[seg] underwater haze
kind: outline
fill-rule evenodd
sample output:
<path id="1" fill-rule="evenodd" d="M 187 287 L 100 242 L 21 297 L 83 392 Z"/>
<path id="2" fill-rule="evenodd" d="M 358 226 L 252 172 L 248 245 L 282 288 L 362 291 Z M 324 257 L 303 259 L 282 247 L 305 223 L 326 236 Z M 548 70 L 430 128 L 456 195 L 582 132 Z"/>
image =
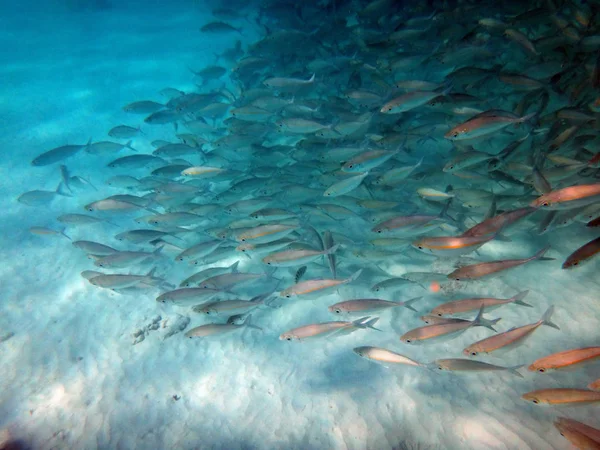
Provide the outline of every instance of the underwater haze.
<path id="1" fill-rule="evenodd" d="M 300 2 L 289 0 L 217 1 L 55 0 L 3 3 L 0 18 L 0 133 L 2 192 L 0 335 L 0 449 L 519 449 L 600 449 L 600 136 L 600 2 L 548 0 L 530 2 L 347 0 Z"/>

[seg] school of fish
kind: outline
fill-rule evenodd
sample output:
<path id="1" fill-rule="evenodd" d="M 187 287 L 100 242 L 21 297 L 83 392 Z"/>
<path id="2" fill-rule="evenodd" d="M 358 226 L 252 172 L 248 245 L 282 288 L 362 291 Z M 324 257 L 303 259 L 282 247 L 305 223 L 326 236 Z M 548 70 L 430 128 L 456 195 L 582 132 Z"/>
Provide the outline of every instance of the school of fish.
<path id="1" fill-rule="evenodd" d="M 461 293 L 470 283 L 512 278 L 515 267 L 562 264 L 562 270 L 586 270 L 597 278 L 600 244 L 600 2 L 549 0 L 530 2 L 417 2 L 411 6 L 388 0 L 303 3 L 280 0 L 263 0 L 256 24 L 231 8 L 214 10 L 214 21 L 199 25 L 198 34 L 223 36 L 233 43 L 214 65 L 191 69 L 198 88 L 187 93 L 167 86 L 159 93 L 163 101 L 133 99 L 121 108 L 132 118 L 127 124 L 107 124 L 107 140 L 57 146 L 32 159 L 32 172 L 42 166 L 55 166 L 57 189 L 25 191 L 17 200 L 35 209 L 68 203 L 53 227 L 31 222 L 31 234 L 69 239 L 68 230 L 99 226 L 114 229 L 112 241 L 76 240 L 71 245 L 88 255 L 91 265 L 80 274 L 93 286 L 128 295 L 149 295 L 190 315 L 195 326 L 185 332 L 187 339 L 210 339 L 248 329 L 259 331 L 262 313 L 308 299 L 306 308 L 327 308 L 334 321 L 292 324 L 278 336 L 283 342 L 392 332 L 376 326 L 380 316 L 396 308 L 416 316 L 427 295 Z M 544 304 L 534 318 L 498 328 L 502 309 L 527 307 L 528 286 L 520 292 L 507 292 L 504 298 L 460 296 L 440 302 L 420 317 L 425 325 L 403 331 L 394 350 L 364 345 L 353 349 L 358 356 L 385 365 L 403 365 L 436 371 L 505 373 L 535 377 L 540 389 L 521 394 L 524 401 L 553 405 L 600 404 L 600 381 L 589 379 L 589 386 L 545 387 L 543 374 L 600 361 L 600 330 L 594 338 L 597 347 L 571 348 L 511 367 L 487 363 L 486 355 L 513 350 L 548 326 L 547 339 L 560 340 L 560 320 L 554 322 L 555 305 Z M 467 333 L 476 326 L 491 334 L 456 353 L 425 363 L 401 354 L 413 344 L 432 345 Z M 600 430 L 569 418 L 557 417 L 554 427 L 577 448 L 600 449 Z M 68 169 L 69 160 L 86 161 L 111 173 L 103 186 Z M 480 256 L 478 249 L 520 241 L 524 250 L 510 259 L 494 260 Z M 582 244 L 563 255 L 552 247 L 553 235 L 566 227 L 577 230 Z M 393 276 L 386 270 L 391 264 L 411 262 L 420 269 Z M 424 295 L 405 299 L 402 288 L 420 285 Z M 431 267 L 437 261 L 449 261 L 453 269 L 442 274 Z M 364 292 L 364 298 L 345 298 L 345 285 Z M 323 306 L 319 298 L 337 294 L 338 301 Z M 367 274 L 380 280 L 367 288 L 361 281 Z M 261 35 L 256 41 L 247 38 L 248 26 Z M 153 139 L 157 129 L 171 138 Z M 543 279 L 530 285 L 543 291 Z M 262 293 L 248 296 L 249 285 Z"/>

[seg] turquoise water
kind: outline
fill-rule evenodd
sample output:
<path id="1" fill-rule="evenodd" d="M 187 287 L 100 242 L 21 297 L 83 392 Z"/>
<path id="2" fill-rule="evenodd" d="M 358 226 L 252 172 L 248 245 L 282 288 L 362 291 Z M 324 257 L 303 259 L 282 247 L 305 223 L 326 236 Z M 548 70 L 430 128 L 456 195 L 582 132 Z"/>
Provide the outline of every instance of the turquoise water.
<path id="1" fill-rule="evenodd" d="M 566 52 L 552 51 L 537 40 L 555 33 L 551 10 L 513 25 L 539 45 L 539 59 L 493 28 L 477 28 L 478 18 L 505 20 L 524 11 L 521 6 L 434 6 L 421 5 L 400 7 L 380 2 L 374 20 L 363 3 L 287 5 L 283 2 L 241 3 L 219 14 L 220 5 L 201 2 L 57 2 L 5 7 L 1 19 L 0 115 L 3 181 L 2 296 L 0 303 L 0 442 L 28 448 L 375 449 L 397 448 L 490 449 L 572 449 L 552 423 L 565 416 L 599 429 L 598 403 L 563 406 L 532 404 L 521 396 L 536 389 L 585 388 L 600 376 L 598 362 L 542 375 L 526 369 L 534 360 L 559 351 L 599 345 L 598 258 L 567 271 L 560 266 L 570 253 L 598 236 L 598 228 L 586 227 L 586 214 L 598 216 L 597 196 L 580 208 L 569 208 L 542 230 L 548 211 L 536 211 L 473 251 L 436 255 L 410 244 L 425 236 L 458 236 L 487 216 L 524 207 L 541 195 L 529 183 L 534 151 L 567 157 L 583 165 L 541 162 L 552 189 L 597 182 L 597 165 L 584 165 L 597 151 L 595 122 L 569 116 L 557 127 L 560 132 L 576 124 L 575 136 L 548 153 L 559 118 L 546 116 L 568 106 L 594 117 L 587 105 L 597 94 L 593 86 L 571 93 L 574 83 L 552 81 L 553 63 L 569 62 L 575 80 L 589 76 L 580 62 L 593 66 L 595 50 L 568 40 Z M 483 312 L 486 319 L 500 318 L 496 332 L 536 322 L 553 305 L 552 320 L 560 329 L 542 326 L 515 349 L 470 358 L 503 367 L 523 366 L 517 372 L 440 372 L 433 360 L 466 357 L 462 349 L 494 333 L 485 327 L 473 327 L 453 339 L 410 346 L 398 338 L 425 323 L 419 318 L 445 302 L 472 297 L 509 298 L 526 289 L 529 308 L 513 304 Z M 490 157 L 471 165 L 459 176 L 441 169 L 461 152 L 443 134 L 480 112 L 497 108 L 523 117 L 543 104 L 546 91 L 549 103 L 537 119 L 467 142 Z M 226 274 L 237 261 L 237 273 L 255 274 L 255 279 L 208 286 L 218 292 L 179 304 L 155 300 L 198 271 L 218 266 Z M 404 93 L 407 80 L 425 80 L 419 91 L 469 94 L 477 97 L 446 108 L 424 103 L 400 114 L 382 114 L 382 105 Z M 549 245 L 548 260 L 535 261 L 485 280 L 457 282 L 445 276 L 458 268 L 479 262 L 529 257 Z M 207 94 L 168 124 L 152 124 L 122 108 L 143 99 L 163 104 L 190 93 Z M 225 324 L 232 314 L 196 312 L 191 306 L 217 301 L 248 300 L 262 295 L 255 309 L 245 305 L 233 331 L 188 339 L 191 329 L 210 323 Z M 364 318 L 377 319 L 372 326 L 287 342 L 281 335 L 304 325 Z M 327 308 L 343 300 L 376 298 L 398 302 L 420 297 L 412 305 L 339 316 Z M 518 181 L 493 179 L 486 167 L 493 155 L 529 134 L 511 162 L 522 164 L 505 171 Z M 149 253 L 120 263 L 92 258 L 71 243 L 86 240 L 124 251 Z M 381 346 L 425 365 L 377 364 L 352 351 L 361 346 Z M 284 226 L 282 246 L 262 252 L 237 246 L 262 243 L 255 228 L 264 223 Z M 432 216 L 407 231 L 378 234 L 371 229 L 389 218 L 417 214 Z M 187 144 L 146 164 L 113 168 L 107 165 L 124 156 L 150 154 L 167 143 Z M 300 281 L 327 279 L 335 287 L 287 299 L 302 266 Z M 382 150 L 384 161 L 357 173 L 339 167 L 370 150 Z M 262 258 L 286 248 L 314 252 L 276 269 Z M 98 287 L 86 271 L 143 276 L 109 288 Z M 543 87 L 523 89 L 498 80 L 498 68 L 537 79 Z M 30 163 L 41 154 L 64 145 L 80 145 L 74 155 L 63 154 L 45 166 Z M 336 183 L 367 172 L 357 187 L 340 196 L 323 196 Z M 87 211 L 85 206 L 114 195 L 130 195 L 118 209 Z M 162 231 L 163 237 L 120 241 L 115 235 L 137 229 Z M 577 28 L 575 7 L 559 8 L 582 37 L 595 36 L 596 24 Z M 218 240 L 216 248 L 178 262 L 181 252 L 199 243 Z M 213 177 L 180 175 L 191 165 L 224 170 Z M 193 215 L 156 225 L 144 217 L 177 212 Z M 127 143 L 132 147 L 89 150 L 89 141 Z M 238 28 L 209 33 L 199 30 L 211 21 Z M 210 79 L 192 74 L 213 65 L 226 70 Z M 131 126 L 131 137 L 111 137 L 108 130 L 120 125 Z M 491 71 L 492 75 L 457 75 L 458 70 L 475 66 Z M 335 275 L 326 255 L 329 232 L 335 246 Z M 372 289 L 376 283 L 413 273 L 384 290 Z M 85 214 L 100 221 L 86 224 L 64 214 Z M 406 179 L 380 178 L 406 167 Z M 397 30 L 414 32 L 394 41 L 390 36 Z M 260 110 L 239 110 L 259 98 Z M 21 195 L 36 190 L 48 191 L 27 200 Z M 474 320 L 478 308 L 457 317 Z M 438 216 L 450 198 L 447 215 Z"/>

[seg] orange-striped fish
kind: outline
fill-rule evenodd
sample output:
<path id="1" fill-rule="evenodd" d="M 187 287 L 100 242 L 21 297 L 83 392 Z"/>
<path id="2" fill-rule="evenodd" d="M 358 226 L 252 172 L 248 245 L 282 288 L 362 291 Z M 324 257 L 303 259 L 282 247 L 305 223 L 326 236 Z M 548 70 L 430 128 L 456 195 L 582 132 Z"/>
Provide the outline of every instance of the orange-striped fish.
<path id="1" fill-rule="evenodd" d="M 586 206 L 599 200 L 600 194 L 600 183 L 594 184 L 572 186 L 552 191 L 539 197 L 529 205 L 533 207 L 553 210 L 577 208 L 577 207 Z"/>
<path id="2" fill-rule="evenodd" d="M 532 256 L 528 258 L 521 259 L 503 260 L 475 264 L 462 267 L 457 269 L 448 275 L 447 278 L 459 281 L 478 279 L 484 277 L 488 277 L 497 273 L 503 271 L 522 265 L 535 260 L 541 259 L 546 252 L 551 248 L 549 246 L 542 249 Z"/>
<path id="3" fill-rule="evenodd" d="M 490 353 L 496 350 L 503 349 L 513 348 L 522 342 L 526 338 L 542 325 L 544 325 L 559 329 L 559 327 L 550 320 L 554 310 L 552 305 L 544 314 L 540 320 L 534 323 L 512 329 L 502 333 L 497 334 L 476 342 L 464 349 L 463 354 L 470 356 L 476 356 L 481 353 Z"/>
<path id="4" fill-rule="evenodd" d="M 522 395 L 523 399 L 530 401 L 536 404 L 548 404 L 552 405 L 565 404 L 586 404 L 594 402 L 600 402 L 600 392 L 585 389 L 565 388 L 551 388 L 532 391 Z"/>
<path id="5" fill-rule="evenodd" d="M 529 371 L 535 371 L 539 373 L 544 373 L 551 370 L 555 370 L 567 368 L 589 362 L 600 358 L 600 346 L 598 347 L 590 347 L 567 350 L 549 355 L 538 359 L 531 364 L 528 368 Z"/>
<path id="6" fill-rule="evenodd" d="M 346 279 L 312 279 L 299 282 L 280 292 L 280 296 L 288 298 L 295 296 L 304 295 L 352 282 L 358 278 L 362 272 L 362 268 Z"/>
<path id="7" fill-rule="evenodd" d="M 600 237 L 599 237 L 587 243 L 582 246 L 576 250 L 570 255 L 566 259 L 562 266 L 563 269 L 566 269 L 578 266 L 582 263 L 592 258 L 592 257 L 600 252 Z"/>
<path id="8" fill-rule="evenodd" d="M 483 245 L 493 239 L 497 235 L 493 234 L 492 235 L 474 236 L 452 236 L 430 237 L 425 237 L 413 242 L 412 246 L 424 252 L 432 253 L 439 256 L 457 256 L 466 254 L 476 250 Z"/>
<path id="9" fill-rule="evenodd" d="M 555 427 L 559 430 L 560 434 L 568 440 L 572 444 L 579 449 L 592 450 L 600 450 L 600 430 L 594 428 L 572 419 L 566 418 L 559 418 L 554 423 Z"/>
<path id="10" fill-rule="evenodd" d="M 445 314 L 457 314 L 477 310 L 483 307 L 487 310 L 510 303 L 514 303 L 523 306 L 532 307 L 521 300 L 528 294 L 528 290 L 521 292 L 512 297 L 507 299 L 489 298 L 469 298 L 447 302 L 432 309 L 431 314 L 441 316 Z"/>

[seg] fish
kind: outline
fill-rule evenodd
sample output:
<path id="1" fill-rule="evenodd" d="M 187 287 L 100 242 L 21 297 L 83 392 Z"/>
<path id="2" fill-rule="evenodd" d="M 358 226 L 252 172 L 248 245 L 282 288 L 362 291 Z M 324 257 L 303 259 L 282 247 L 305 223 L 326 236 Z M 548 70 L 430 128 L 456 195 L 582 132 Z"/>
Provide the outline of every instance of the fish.
<path id="1" fill-rule="evenodd" d="M 274 224 L 270 225 L 261 225 L 241 232 L 235 235 L 238 242 L 244 242 L 251 241 L 252 244 L 259 244 L 272 242 L 283 238 L 295 231 L 299 227 L 294 225 Z"/>
<path id="2" fill-rule="evenodd" d="M 283 333 L 279 337 L 280 340 L 293 341 L 302 341 L 311 338 L 338 335 L 344 335 L 349 334 L 357 330 L 369 328 L 381 331 L 373 326 L 379 319 L 366 316 L 351 322 L 344 321 L 328 322 L 307 325 L 292 329 Z"/>
<path id="3" fill-rule="evenodd" d="M 195 327 L 185 333 L 185 338 L 205 338 L 211 336 L 218 336 L 246 328 L 252 328 L 261 331 L 263 329 L 250 323 L 251 315 L 248 315 L 242 323 L 238 325 L 233 323 L 219 324 L 215 323 L 211 324 L 207 324 Z"/>
<path id="4" fill-rule="evenodd" d="M 522 398 L 535 404 L 562 405 L 574 405 L 587 404 L 596 402 L 600 402 L 600 392 L 591 390 L 571 388 L 552 388 L 548 389 L 542 389 L 529 392 L 522 395 Z"/>
<path id="5" fill-rule="evenodd" d="M 32 234 L 34 234 L 42 236 L 46 235 L 55 236 L 61 236 L 65 237 L 70 240 L 72 240 L 69 236 L 65 234 L 64 229 L 62 230 L 54 230 L 49 228 L 43 227 L 39 227 L 33 226 L 35 227 L 30 227 L 29 230 Z"/>
<path id="6" fill-rule="evenodd" d="M 543 259 L 545 253 L 551 248 L 548 246 L 543 248 L 530 257 L 522 259 L 511 259 L 480 263 L 469 265 L 459 268 L 447 275 L 447 278 L 452 280 L 461 281 L 480 279 L 485 277 L 496 276 L 498 272 L 505 271 L 528 263 L 532 261 Z"/>
<path id="7" fill-rule="evenodd" d="M 441 316 L 445 314 L 456 314 L 478 310 L 482 307 L 488 310 L 507 304 L 513 303 L 523 306 L 531 307 L 532 306 L 522 301 L 530 291 L 526 290 L 519 293 L 512 297 L 507 299 L 489 298 L 485 297 L 479 298 L 469 298 L 447 302 L 432 309 L 431 314 Z"/>
<path id="8" fill-rule="evenodd" d="M 600 183 L 592 184 L 571 186 L 556 190 L 554 190 L 542 195 L 530 203 L 531 207 L 553 210 L 557 210 L 575 208 L 597 202 L 600 198 Z"/>
<path id="9" fill-rule="evenodd" d="M 98 256 L 107 256 L 119 252 L 119 251 L 111 247 L 94 241 L 79 240 L 72 242 L 73 246 L 83 251 L 88 254 Z"/>
<path id="10" fill-rule="evenodd" d="M 600 450 L 600 430 L 589 426 L 585 424 L 569 418 L 561 417 L 554 422 L 555 426 L 560 433 L 576 447 L 580 449 L 593 450 Z"/>
<path id="11" fill-rule="evenodd" d="M 99 257 L 94 263 L 97 267 L 110 268 L 123 268 L 144 263 L 148 261 L 160 258 L 159 254 L 162 249 L 162 246 L 157 248 L 154 252 L 148 253 L 150 252 L 120 251 L 104 256 Z"/>
<path id="12" fill-rule="evenodd" d="M 198 304 L 204 300 L 211 300 L 217 296 L 221 297 L 225 296 L 223 291 L 206 288 L 194 287 L 196 288 L 181 288 L 165 292 L 156 298 L 156 302 L 172 304 L 176 306 L 193 306 Z"/>
<path id="13" fill-rule="evenodd" d="M 41 154 L 36 157 L 31 161 L 31 165 L 40 167 L 41 166 L 45 166 L 57 163 L 69 158 L 80 152 L 82 150 L 90 146 L 91 142 L 91 138 L 86 145 L 67 145 L 58 147 L 47 151 Z"/>
<path id="14" fill-rule="evenodd" d="M 599 379 L 592 382 L 588 385 L 588 388 L 592 390 L 600 391 L 600 379 Z"/>
<path id="15" fill-rule="evenodd" d="M 449 322 L 425 326 L 411 330 L 400 337 L 400 341 L 410 344 L 424 343 L 426 341 L 435 340 L 450 339 L 454 338 L 468 329 L 477 326 L 483 326 L 492 330 L 497 331 L 492 327 L 501 319 L 490 320 L 483 318 L 483 307 L 481 307 L 477 316 L 473 321 Z"/>
<path id="16" fill-rule="evenodd" d="M 579 248 L 569 255 L 566 259 L 562 265 L 562 269 L 569 269 L 578 266 L 587 261 L 596 255 L 600 252 L 600 236 L 590 241 Z"/>
<path id="17" fill-rule="evenodd" d="M 363 358 L 368 359 L 381 364 L 398 364 L 418 367 L 422 367 L 425 365 L 408 357 L 384 348 L 369 346 L 362 346 L 353 348 L 354 353 Z"/>
<path id="18" fill-rule="evenodd" d="M 479 138 L 497 132 L 510 125 L 524 123 L 536 118 L 537 113 L 533 113 L 520 117 L 505 111 L 487 111 L 479 114 L 464 122 L 454 127 L 447 132 L 444 137 L 452 141 L 460 141 L 470 139 Z"/>
<path id="19" fill-rule="evenodd" d="M 369 174 L 369 172 L 364 172 L 344 179 L 334 184 L 327 188 L 323 194 L 323 196 L 328 197 L 338 197 L 349 193 L 358 188 L 363 181 Z"/>
<path id="20" fill-rule="evenodd" d="M 313 84 L 315 80 L 315 73 L 313 73 L 311 77 L 306 80 L 294 78 L 276 77 L 269 78 L 263 81 L 263 84 L 269 88 L 274 89 L 297 89 L 297 88 Z"/>
<path id="21" fill-rule="evenodd" d="M 463 353 L 468 356 L 476 356 L 481 353 L 490 353 L 499 349 L 513 348 L 521 343 L 526 338 L 532 334 L 536 329 L 543 325 L 558 329 L 560 328 L 550 320 L 554 310 L 552 305 L 544 314 L 540 320 L 534 323 L 516 328 L 513 328 L 505 332 L 497 334 L 474 343 L 464 349 Z"/>
<path id="22" fill-rule="evenodd" d="M 444 371 L 477 372 L 500 371 L 505 371 L 524 379 L 522 374 L 517 371 L 520 368 L 524 366 L 520 365 L 512 367 L 503 367 L 483 362 L 466 359 L 455 359 L 451 358 L 449 359 L 438 359 L 431 363 L 430 364 L 431 367 Z"/>
<path id="23" fill-rule="evenodd" d="M 421 106 L 425 105 L 433 99 L 439 97 L 439 96 L 448 94 L 452 88 L 452 85 L 441 91 L 417 91 L 409 92 L 393 99 L 388 102 L 381 107 L 380 112 L 384 114 L 396 114 L 410 111 Z"/>
<path id="24" fill-rule="evenodd" d="M 363 270 L 359 269 L 346 279 L 323 279 L 321 278 L 302 281 L 289 287 L 290 288 L 285 289 L 280 292 L 280 297 L 290 298 L 296 296 L 301 296 L 315 292 L 320 293 L 324 290 L 332 288 L 355 281 L 359 277 Z"/>
<path id="25" fill-rule="evenodd" d="M 206 24 L 201 27 L 200 31 L 204 33 L 217 34 L 229 33 L 234 32 L 242 33 L 242 29 L 233 26 L 225 22 L 218 21 L 214 21 Z"/>
<path id="26" fill-rule="evenodd" d="M 348 300 L 334 304 L 328 307 L 329 311 L 336 314 L 349 314 L 368 311 L 379 311 L 385 309 L 393 308 L 402 306 L 413 311 L 417 312 L 412 305 L 415 302 L 421 299 L 423 297 L 417 297 L 406 301 L 390 301 L 379 299 L 358 299 Z"/>
<path id="27" fill-rule="evenodd" d="M 545 373 L 549 371 L 564 369 L 569 368 L 590 362 L 592 362 L 600 357 L 600 347 L 586 347 L 567 350 L 551 354 L 547 356 L 538 359 L 528 366 L 528 370 L 540 373 Z"/>
<path id="28" fill-rule="evenodd" d="M 132 127 L 125 125 L 120 125 L 114 127 L 109 130 L 108 135 L 111 137 L 121 139 L 129 139 L 137 136 L 141 133 L 141 129 Z"/>
<path id="29" fill-rule="evenodd" d="M 495 238 L 496 234 L 490 234 L 481 236 L 453 236 L 431 237 L 425 237 L 411 243 L 411 245 L 415 248 L 424 252 L 440 256 L 455 256 L 467 254 L 476 250 L 486 243 Z"/>
<path id="30" fill-rule="evenodd" d="M 293 267 L 301 264 L 305 264 L 314 261 L 323 256 L 335 253 L 339 249 L 340 245 L 338 244 L 328 249 L 320 251 L 306 249 L 290 250 L 286 250 L 279 252 L 270 254 L 262 259 L 263 263 L 276 267 Z"/>
<path id="31" fill-rule="evenodd" d="M 153 113 L 166 107 L 164 104 L 148 100 L 143 100 L 141 101 L 136 101 L 128 104 L 122 107 L 122 110 L 128 113 L 135 114 L 140 114 L 145 115 Z"/>

